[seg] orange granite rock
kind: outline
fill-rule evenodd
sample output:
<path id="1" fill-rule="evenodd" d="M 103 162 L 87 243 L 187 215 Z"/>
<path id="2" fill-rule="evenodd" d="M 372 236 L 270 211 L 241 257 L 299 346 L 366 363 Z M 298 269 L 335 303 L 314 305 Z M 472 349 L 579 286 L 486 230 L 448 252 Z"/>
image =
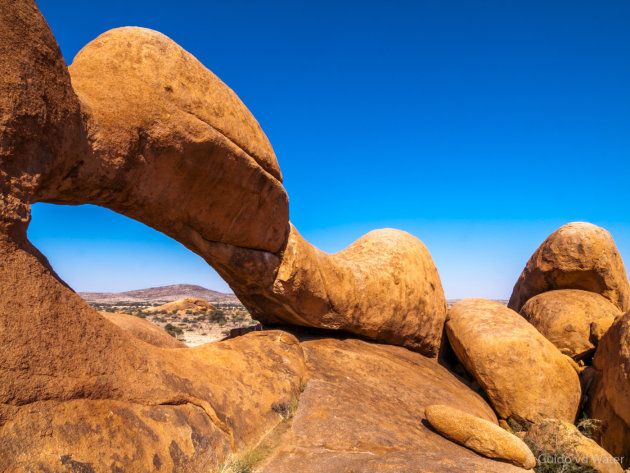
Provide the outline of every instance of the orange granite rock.
<path id="1" fill-rule="evenodd" d="M 573 422 L 577 414 L 581 393 L 578 375 L 562 353 L 521 316 L 498 302 L 479 299 L 464 299 L 454 304 L 450 309 L 447 317 L 446 332 L 450 343 L 458 359 L 481 386 L 500 417 L 534 422 L 542 416 L 557 418 Z"/>
<path id="2" fill-rule="evenodd" d="M 425 410 L 425 414 L 428 421 L 434 429 L 447 438 L 476 452 L 486 457 L 508 462 L 526 469 L 530 469 L 536 466 L 536 460 L 528 446 L 520 439 L 496 424 L 449 406 L 439 405 L 430 405 Z"/>
<path id="3" fill-rule="evenodd" d="M 616 459 L 594 441 L 584 436 L 573 424 L 556 419 L 544 419 L 529 428 L 526 434 L 530 442 L 534 442 L 539 445 L 539 450 L 551 452 L 562 452 L 576 463 L 581 465 L 590 467 L 601 473 L 623 473 L 623 469 Z"/>
<path id="4" fill-rule="evenodd" d="M 515 285 L 508 307 L 518 312 L 529 299 L 541 293 L 558 289 L 578 289 L 593 292 L 603 296 L 614 304 L 622 311 L 630 310 L 630 287 L 623 262 L 612 237 L 608 231 L 589 223 L 575 222 L 563 226 L 551 234 L 532 255 Z"/>
<path id="5" fill-rule="evenodd" d="M 613 323 L 621 314 L 618 308 L 608 300 L 596 293 L 579 290 L 564 289 L 546 292 L 530 298 L 520 311 L 521 315 L 535 327 L 562 352 L 576 360 L 582 359 L 592 355 L 599 341 Z"/>
<path id="6" fill-rule="evenodd" d="M 446 311 L 446 303 L 439 275 L 429 252 L 421 241 L 405 232 L 391 229 L 372 231 L 338 253 L 327 254 L 309 244 L 292 226 L 290 236 L 274 281 L 265 288 L 251 290 L 252 286 L 234 291 L 244 301 L 248 301 L 252 316 L 264 323 L 286 323 L 323 328 L 341 330 L 412 349 L 429 356 L 436 356 L 440 344 Z"/>
<path id="7" fill-rule="evenodd" d="M 263 473 L 356 473 L 398 472 L 413 473 L 471 472 L 512 473 L 527 471 L 516 466 L 482 457 L 466 448 L 451 442 L 432 430 L 426 422 L 425 408 L 436 403 L 442 403 L 496 424 L 496 416 L 483 399 L 455 376 L 433 360 L 403 348 L 349 339 L 345 340 L 307 336 L 302 343 L 307 362 L 309 378 L 287 436 L 267 460 L 256 468 Z"/>
<path id="8" fill-rule="evenodd" d="M 593 359 L 594 372 L 591 373 L 592 380 L 588 390 L 588 402 L 587 407 L 589 416 L 603 422 L 604 426 L 601 437 L 601 445 L 612 454 L 617 457 L 624 457 L 624 467 L 630 467 L 630 401 L 630 336 L 630 312 L 627 312 L 614 323 L 600 342 Z"/>

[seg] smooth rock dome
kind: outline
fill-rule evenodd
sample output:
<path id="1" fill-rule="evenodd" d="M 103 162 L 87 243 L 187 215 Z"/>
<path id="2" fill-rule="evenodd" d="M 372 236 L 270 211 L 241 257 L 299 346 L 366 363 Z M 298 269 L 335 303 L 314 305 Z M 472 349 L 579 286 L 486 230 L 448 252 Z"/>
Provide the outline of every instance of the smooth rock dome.
<path id="1" fill-rule="evenodd" d="M 602 295 L 614 304 L 623 312 L 630 310 L 630 287 L 623 261 L 609 232 L 602 228 L 592 224 L 583 222 L 573 222 L 563 226 L 551 234 L 531 256 L 514 287 L 508 306 L 518 312 L 529 299 L 541 293 L 558 289 L 578 289 L 592 292 Z"/>
<path id="2" fill-rule="evenodd" d="M 392 229 L 375 230 L 365 235 L 340 252 L 333 254 L 324 253 L 304 240 L 292 226 L 289 239 L 276 275 L 271 287 L 253 291 L 250 285 L 245 293 L 235 290 L 240 299 L 249 302 L 253 317 L 265 323 L 286 323 L 345 331 L 408 348 L 429 356 L 436 356 L 440 346 L 446 311 L 446 302 L 439 275 L 429 251 L 420 240 L 403 231 Z"/>
<path id="3" fill-rule="evenodd" d="M 73 87 L 81 103 L 93 152 L 77 161 L 72 171 L 39 192 L 39 200 L 56 203 L 84 204 L 89 203 L 104 206 L 152 226 L 195 250 L 199 241 L 227 243 L 241 247 L 277 252 L 285 244 L 288 227 L 288 199 L 281 182 L 282 177 L 273 149 L 255 119 L 233 91 L 189 53 L 163 34 L 145 28 L 125 27 L 106 32 L 88 44 L 78 53 L 69 69 Z"/>

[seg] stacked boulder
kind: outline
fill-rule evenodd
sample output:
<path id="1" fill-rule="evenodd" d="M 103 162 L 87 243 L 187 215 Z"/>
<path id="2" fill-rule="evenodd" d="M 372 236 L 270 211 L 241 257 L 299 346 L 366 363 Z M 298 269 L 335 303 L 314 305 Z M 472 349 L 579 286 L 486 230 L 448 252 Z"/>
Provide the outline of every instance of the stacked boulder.
<path id="1" fill-rule="evenodd" d="M 593 224 L 581 222 L 573 222 L 563 226 L 551 234 L 531 256 L 514 287 L 508 306 L 515 311 L 520 311 L 527 301 L 538 294 L 561 289 L 578 289 L 598 294 L 611 302 L 622 312 L 630 310 L 630 289 L 623 261 L 609 232 Z"/>
<path id="2" fill-rule="evenodd" d="M 536 328 L 563 353 L 567 355 L 576 361 L 582 361 L 592 356 L 600 340 L 616 319 L 620 317 L 622 313 L 614 304 L 597 293 L 574 289 L 559 289 L 539 294 L 528 300 L 522 308 L 520 312 L 523 317 Z"/>
<path id="3" fill-rule="evenodd" d="M 576 222 L 563 226 L 549 236 L 531 257 L 516 284 L 508 306 L 518 312 L 567 356 L 579 363 L 587 415 L 602 422 L 600 443 L 605 449 L 617 458 L 623 458 L 626 466 L 630 464 L 630 378 L 628 368 L 630 364 L 630 340 L 628 333 L 630 302 L 630 287 L 623 261 L 609 232 L 590 223 Z"/>
<path id="4" fill-rule="evenodd" d="M 583 382 L 588 389 L 587 410 L 590 416 L 603 422 L 603 427 L 601 437 L 601 445 L 613 455 L 625 459 L 624 466 L 630 467 L 630 311 L 616 320 L 601 340 L 593 358 L 593 366 L 583 373 Z"/>
<path id="5" fill-rule="evenodd" d="M 629 457 L 630 439 L 628 428 L 630 416 L 630 371 L 625 369 L 630 363 L 630 348 L 628 331 L 629 315 L 622 316 L 630 301 L 630 289 L 622 260 L 609 233 L 595 225 L 577 222 L 565 225 L 550 235 L 531 257 L 517 282 L 507 308 L 494 300 L 468 299 L 456 302 L 448 312 L 445 328 L 449 343 L 458 360 L 479 385 L 500 418 L 521 425 L 530 425 L 537 436 L 528 438 L 534 444 L 545 435 L 565 439 L 564 445 L 579 443 L 581 450 L 571 451 L 574 459 L 580 451 L 598 451 L 591 441 L 566 426 L 573 426 L 584 400 L 588 401 L 587 411 L 592 417 L 604 421 L 601 443 L 615 457 Z M 621 471 L 621 467 L 608 452 L 604 451 L 605 465 L 592 460 L 589 466 L 599 471 Z M 583 367 L 594 357 L 594 367 Z"/>

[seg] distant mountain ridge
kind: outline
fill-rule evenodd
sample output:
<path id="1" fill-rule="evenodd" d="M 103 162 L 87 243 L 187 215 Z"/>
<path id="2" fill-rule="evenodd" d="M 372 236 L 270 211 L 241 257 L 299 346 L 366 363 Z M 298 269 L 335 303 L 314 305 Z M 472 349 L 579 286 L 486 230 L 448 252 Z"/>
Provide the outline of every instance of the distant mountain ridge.
<path id="1" fill-rule="evenodd" d="M 447 299 L 447 308 L 449 308 L 457 302 L 463 299 Z M 500 303 L 505 306 L 507 306 L 509 301 L 510 300 L 504 299 L 491 299 L 494 300 Z"/>
<path id="2" fill-rule="evenodd" d="M 125 303 L 138 302 L 145 302 L 149 303 L 160 302 L 170 302 L 191 297 L 203 299 L 210 302 L 222 303 L 239 302 L 235 295 L 218 292 L 197 285 L 183 284 L 156 287 L 116 293 L 82 292 L 77 293 L 85 300 L 91 303 L 110 303 L 121 302 Z"/>

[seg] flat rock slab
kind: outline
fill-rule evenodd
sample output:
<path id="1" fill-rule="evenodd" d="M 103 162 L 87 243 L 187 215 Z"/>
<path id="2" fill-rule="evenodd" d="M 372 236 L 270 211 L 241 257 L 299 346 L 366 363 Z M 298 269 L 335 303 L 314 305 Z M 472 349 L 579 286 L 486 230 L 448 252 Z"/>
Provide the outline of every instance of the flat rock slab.
<path id="1" fill-rule="evenodd" d="M 3 473 L 24 472 L 43 472 L 85 473 L 143 471 L 183 472 L 206 471 L 211 472 L 216 464 L 231 452 L 229 435 L 218 428 L 201 408 L 191 403 L 176 405 L 143 405 L 129 402 L 80 399 L 66 402 L 43 401 L 21 408 L 2 428 L 0 438 L 0 469 Z"/>
<path id="2" fill-rule="evenodd" d="M 288 438 L 259 471 L 266 473 L 300 473 L 402 472 L 406 473 L 468 471 L 501 472 L 518 472 L 527 471 L 512 465 L 484 458 L 442 437 L 429 427 L 424 416 L 424 407 L 436 403 L 446 404 L 494 423 L 496 418 L 492 410 L 481 397 L 435 361 L 402 348 L 359 341 L 324 338 L 301 343 L 306 356 L 310 379 L 302 395 Z"/>

